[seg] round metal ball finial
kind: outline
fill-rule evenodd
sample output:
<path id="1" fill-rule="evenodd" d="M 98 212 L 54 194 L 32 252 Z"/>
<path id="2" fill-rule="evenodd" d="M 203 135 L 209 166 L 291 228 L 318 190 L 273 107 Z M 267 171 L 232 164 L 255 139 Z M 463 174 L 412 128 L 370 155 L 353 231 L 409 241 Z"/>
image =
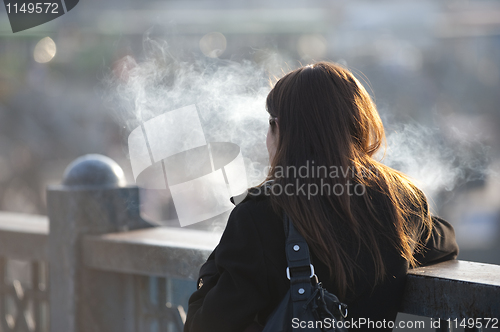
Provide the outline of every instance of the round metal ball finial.
<path id="1" fill-rule="evenodd" d="M 103 155 L 95 154 L 89 154 L 78 158 L 69 164 L 64 173 L 63 180 L 63 184 L 67 186 L 90 186 L 95 187 L 118 186 L 124 186 L 126 182 L 123 171 L 119 165 L 112 159 Z"/>

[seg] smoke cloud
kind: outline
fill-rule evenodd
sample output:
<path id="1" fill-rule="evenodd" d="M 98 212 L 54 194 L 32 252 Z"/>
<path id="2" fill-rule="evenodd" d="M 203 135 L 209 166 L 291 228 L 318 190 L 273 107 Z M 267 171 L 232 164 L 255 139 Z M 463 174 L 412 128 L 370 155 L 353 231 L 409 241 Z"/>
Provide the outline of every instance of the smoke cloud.
<path id="1" fill-rule="evenodd" d="M 127 55 L 114 65 L 113 73 L 106 81 L 108 88 L 108 101 L 112 102 L 118 118 L 129 132 L 143 123 L 161 114 L 191 105 L 196 106 L 207 142 L 230 142 L 239 145 L 243 157 L 249 187 L 260 183 L 265 177 L 264 171 L 268 163 L 265 141 L 268 117 L 265 107 L 265 99 L 270 89 L 270 79 L 288 64 L 277 60 L 281 56 L 271 54 L 259 64 L 245 60 L 239 62 L 191 54 L 179 56 L 180 51 L 167 42 L 154 40 L 146 37 L 143 44 L 144 54 L 140 60 Z M 452 190 L 459 184 L 484 177 L 487 173 L 485 160 L 488 150 L 482 145 L 473 146 L 473 152 L 461 146 L 452 146 L 440 131 L 417 124 L 391 123 L 392 130 L 387 130 L 388 150 L 382 162 L 409 175 L 430 197 L 442 190 Z"/>
<path id="2" fill-rule="evenodd" d="M 483 180 L 489 175 L 494 175 L 492 170 L 488 168 L 489 148 L 479 140 L 452 140 L 446 133 L 450 131 L 437 128 L 431 128 L 415 123 L 397 124 L 389 125 L 393 129 L 387 132 L 387 150 L 383 161 L 386 165 L 403 172 L 412 178 L 421 189 L 431 198 L 441 191 L 451 191 L 470 181 Z"/>
<path id="3" fill-rule="evenodd" d="M 241 149 L 247 171 L 249 185 L 256 185 L 263 180 L 263 170 L 267 164 L 267 152 L 265 144 L 265 136 L 267 129 L 268 114 L 265 109 L 265 98 L 270 90 L 269 73 L 264 66 L 248 61 L 238 62 L 188 54 L 188 60 L 182 61 L 174 53 L 173 45 L 146 37 L 144 41 L 144 57 L 139 61 L 130 56 L 124 57 L 115 64 L 112 77 L 106 83 L 112 87 L 111 100 L 120 120 L 130 132 L 142 123 L 164 113 L 191 105 L 196 106 L 207 142 L 229 142 L 237 144 Z"/>

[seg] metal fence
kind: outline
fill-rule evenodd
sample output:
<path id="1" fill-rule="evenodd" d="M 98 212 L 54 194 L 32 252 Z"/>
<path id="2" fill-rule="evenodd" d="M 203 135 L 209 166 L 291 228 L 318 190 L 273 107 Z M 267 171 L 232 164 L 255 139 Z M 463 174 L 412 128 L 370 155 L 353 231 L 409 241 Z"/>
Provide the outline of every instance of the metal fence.
<path id="1" fill-rule="evenodd" d="M 188 297 L 195 289 L 195 280 L 200 267 L 218 242 L 220 235 L 207 231 L 166 227 L 155 227 L 140 218 L 138 187 L 120 187 L 107 180 L 113 174 L 104 174 L 102 183 L 89 181 L 88 173 L 112 172 L 112 168 L 97 169 L 91 165 L 97 161 L 75 166 L 81 171 L 66 177 L 62 185 L 47 188 L 48 217 L 5 213 L 0 213 L 0 331 L 75 332 L 85 331 L 122 332 L 171 332 L 182 331 Z M 468 319 L 500 317 L 500 266 L 460 261 L 452 261 L 412 270 L 409 274 L 401 312 L 438 319 Z"/>

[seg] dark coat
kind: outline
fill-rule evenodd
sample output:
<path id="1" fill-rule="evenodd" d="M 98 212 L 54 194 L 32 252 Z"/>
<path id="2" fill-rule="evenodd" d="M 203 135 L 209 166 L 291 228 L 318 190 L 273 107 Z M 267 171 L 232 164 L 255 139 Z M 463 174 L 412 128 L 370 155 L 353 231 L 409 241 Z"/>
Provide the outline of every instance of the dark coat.
<path id="1" fill-rule="evenodd" d="M 189 299 L 189 305 L 184 332 L 242 332 L 255 321 L 264 324 L 268 316 L 279 303 L 290 287 L 289 281 L 286 277 L 285 237 L 282 218 L 273 212 L 269 197 L 262 195 L 257 197 L 247 198 L 233 209 L 220 242 L 201 269 L 198 281 L 198 288 Z M 385 280 L 372 288 L 374 271 L 369 253 L 358 255 L 358 263 L 363 269 L 352 282 L 356 291 L 348 294 L 344 302 L 348 303 L 348 320 L 356 321 L 360 318 L 373 321 L 395 320 L 403 292 L 408 265 L 396 248 L 381 240 L 380 246 L 387 273 Z M 453 228 L 449 223 L 433 216 L 434 230 L 423 254 L 414 255 L 418 261 L 425 264 L 456 258 L 458 251 Z M 329 277 L 328 268 L 311 252 L 311 259 L 318 277 L 328 291 L 335 294 L 335 288 Z M 366 325 L 359 330 L 368 330 Z"/>

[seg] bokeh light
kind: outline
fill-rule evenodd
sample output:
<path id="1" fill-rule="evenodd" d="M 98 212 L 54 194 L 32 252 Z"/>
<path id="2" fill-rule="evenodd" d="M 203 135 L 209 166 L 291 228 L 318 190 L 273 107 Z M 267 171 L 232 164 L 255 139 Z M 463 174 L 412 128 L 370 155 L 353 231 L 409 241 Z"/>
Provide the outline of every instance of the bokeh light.
<path id="1" fill-rule="evenodd" d="M 44 63 L 48 62 L 52 60 L 56 53 L 56 45 L 54 41 L 49 37 L 46 37 L 42 39 L 36 44 L 34 51 L 34 60 L 39 63 Z"/>
<path id="2" fill-rule="evenodd" d="M 327 43 L 325 39 L 322 35 L 316 34 L 311 35 L 302 35 L 299 39 L 297 43 L 297 51 L 299 55 L 300 55 L 302 59 L 308 59 L 319 60 L 325 57 L 327 50 Z"/>
<path id="3" fill-rule="evenodd" d="M 218 32 L 212 32 L 207 34 L 202 37 L 199 43 L 200 49 L 205 56 L 213 58 L 217 58 L 223 54 L 227 47 L 227 43 L 226 39 L 224 35 Z"/>

